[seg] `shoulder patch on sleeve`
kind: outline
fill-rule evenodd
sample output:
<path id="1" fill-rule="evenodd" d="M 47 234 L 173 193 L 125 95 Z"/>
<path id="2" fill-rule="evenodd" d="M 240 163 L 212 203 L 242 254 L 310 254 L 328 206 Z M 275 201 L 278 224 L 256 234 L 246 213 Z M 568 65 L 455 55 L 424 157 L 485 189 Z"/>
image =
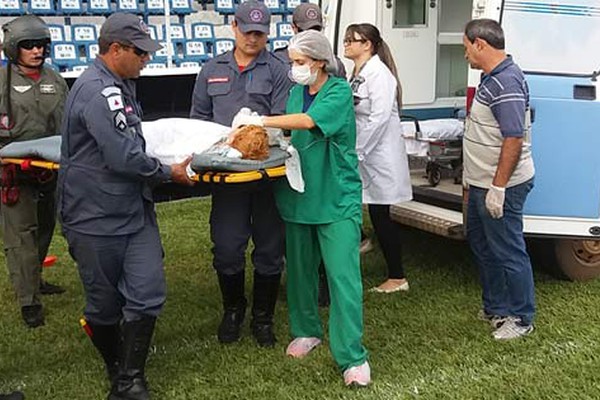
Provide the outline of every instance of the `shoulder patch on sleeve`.
<path id="1" fill-rule="evenodd" d="M 121 95 L 121 89 L 115 86 L 111 86 L 104 88 L 101 93 L 103 95 L 101 96 L 108 97 L 114 95 Z"/>

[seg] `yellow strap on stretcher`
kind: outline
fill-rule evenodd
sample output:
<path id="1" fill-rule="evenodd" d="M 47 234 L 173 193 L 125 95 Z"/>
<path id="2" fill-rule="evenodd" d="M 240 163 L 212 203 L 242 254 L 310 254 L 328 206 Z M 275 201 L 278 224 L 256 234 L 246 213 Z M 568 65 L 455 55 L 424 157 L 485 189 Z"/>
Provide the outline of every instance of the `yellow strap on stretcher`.
<path id="1" fill-rule="evenodd" d="M 285 176 L 285 165 L 259 170 L 239 172 L 208 171 L 196 174 L 191 179 L 197 182 L 212 183 L 242 183 L 255 181 L 267 178 L 273 178 Z M 2 158 L 2 164 L 14 164 L 21 165 L 26 161 L 31 167 L 36 167 L 55 170 L 59 168 L 59 164 L 48 161 L 13 158 Z"/>
<path id="2" fill-rule="evenodd" d="M 273 178 L 285 176 L 285 165 L 259 170 L 240 172 L 207 171 L 205 172 L 199 173 L 192 177 L 192 180 L 199 182 L 210 183 L 242 183 L 255 181 L 267 178 Z"/>
<path id="3" fill-rule="evenodd" d="M 9 158 L 1 158 L 3 164 L 14 164 L 21 165 L 25 162 L 28 162 L 29 165 L 33 167 L 37 167 L 45 169 L 50 169 L 55 170 L 59 169 L 59 164 L 50 161 L 38 160 L 29 159 Z"/>

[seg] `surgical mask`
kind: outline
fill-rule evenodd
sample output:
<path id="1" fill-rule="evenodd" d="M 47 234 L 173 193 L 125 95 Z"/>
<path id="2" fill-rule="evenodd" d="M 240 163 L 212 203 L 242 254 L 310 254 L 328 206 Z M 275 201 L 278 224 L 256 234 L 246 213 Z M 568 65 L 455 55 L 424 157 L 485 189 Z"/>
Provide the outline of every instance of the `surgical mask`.
<path id="1" fill-rule="evenodd" d="M 293 65 L 291 71 L 291 79 L 297 83 L 301 85 L 311 85 L 315 83 L 318 75 L 318 71 L 311 71 L 310 65 L 301 65 L 297 66 Z"/>

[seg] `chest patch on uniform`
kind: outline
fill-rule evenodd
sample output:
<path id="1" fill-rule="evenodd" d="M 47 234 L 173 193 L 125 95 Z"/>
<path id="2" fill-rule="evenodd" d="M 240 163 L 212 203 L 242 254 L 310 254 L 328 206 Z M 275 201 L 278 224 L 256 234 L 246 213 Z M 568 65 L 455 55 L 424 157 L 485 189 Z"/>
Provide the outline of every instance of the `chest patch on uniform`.
<path id="1" fill-rule="evenodd" d="M 31 89 L 32 86 L 30 85 L 13 85 L 14 90 L 20 93 L 24 93 L 30 89 Z"/>
<path id="2" fill-rule="evenodd" d="M 225 83 L 229 82 L 229 77 L 212 77 L 214 78 L 209 78 L 207 81 L 208 84 L 215 83 Z"/>
<path id="3" fill-rule="evenodd" d="M 120 111 L 115 115 L 114 119 L 115 127 L 120 130 L 123 131 L 127 128 L 126 117 L 124 113 Z"/>
<path id="4" fill-rule="evenodd" d="M 43 94 L 54 94 L 56 93 L 56 89 L 54 85 L 52 84 L 41 84 L 40 87 L 40 92 Z"/>
<path id="5" fill-rule="evenodd" d="M 119 95 L 112 95 L 114 96 L 107 97 L 107 101 L 110 111 L 113 111 L 123 109 L 124 106 L 123 103 L 122 97 Z"/>

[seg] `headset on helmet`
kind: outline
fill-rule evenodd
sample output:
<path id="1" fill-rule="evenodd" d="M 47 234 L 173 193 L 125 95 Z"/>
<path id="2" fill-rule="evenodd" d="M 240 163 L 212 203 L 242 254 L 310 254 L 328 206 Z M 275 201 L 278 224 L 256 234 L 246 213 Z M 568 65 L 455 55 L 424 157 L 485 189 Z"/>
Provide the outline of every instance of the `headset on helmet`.
<path id="1" fill-rule="evenodd" d="M 38 40 L 47 39 L 50 44 L 51 36 L 48 27 L 42 19 L 34 15 L 24 15 L 13 20 L 3 25 L 2 28 L 4 36 L 3 49 L 6 56 L 11 62 L 16 63 L 19 55 L 18 46 L 21 41 L 28 40 Z M 49 57 L 50 47 L 48 44 L 45 49 L 45 57 Z"/>

